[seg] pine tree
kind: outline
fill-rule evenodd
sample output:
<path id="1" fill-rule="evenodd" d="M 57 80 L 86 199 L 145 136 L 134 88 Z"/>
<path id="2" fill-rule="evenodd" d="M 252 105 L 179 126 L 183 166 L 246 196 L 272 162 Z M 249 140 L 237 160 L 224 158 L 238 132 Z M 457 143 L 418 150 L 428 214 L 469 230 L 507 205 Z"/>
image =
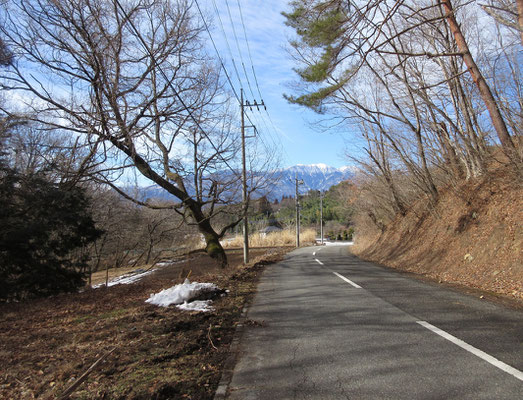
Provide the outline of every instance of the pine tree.
<path id="1" fill-rule="evenodd" d="M 14 171 L 4 168 L 0 181 L 0 300 L 13 299 L 21 299 L 29 297 L 50 295 L 55 293 L 75 291 L 84 284 L 84 273 L 87 259 L 73 255 L 76 250 L 80 249 L 98 238 L 101 232 L 95 228 L 94 222 L 88 211 L 88 199 L 80 188 L 64 188 L 36 176 L 22 176 Z"/>

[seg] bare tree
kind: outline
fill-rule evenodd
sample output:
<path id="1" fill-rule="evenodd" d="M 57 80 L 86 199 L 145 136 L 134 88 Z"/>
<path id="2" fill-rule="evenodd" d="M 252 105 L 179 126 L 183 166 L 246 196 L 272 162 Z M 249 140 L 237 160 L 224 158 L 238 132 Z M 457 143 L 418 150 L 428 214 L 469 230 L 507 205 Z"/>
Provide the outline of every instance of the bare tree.
<path id="1" fill-rule="evenodd" d="M 498 137 L 504 149 L 512 157 L 516 157 L 516 149 L 496 101 L 488 84 L 476 63 L 474 58 L 471 53 L 466 39 L 455 16 L 455 11 L 450 0 L 442 0 L 441 2 L 445 11 L 445 17 L 451 30 L 458 48 L 461 53 L 464 61 L 473 80 L 477 87 L 481 97 L 486 105 Z"/>
<path id="2" fill-rule="evenodd" d="M 17 57 L 17 62 L 2 76 L 6 88 L 14 91 L 26 100 L 24 105 L 36 121 L 67 131 L 90 149 L 104 166 L 95 173 L 98 180 L 111 184 L 120 194 L 141 204 L 156 208 L 166 207 L 141 202 L 122 189 L 120 182 L 134 171 L 174 196 L 178 201 L 168 206 L 196 225 L 206 241 L 208 254 L 224 265 L 227 259 L 218 239 L 241 220 L 238 216 L 226 226 L 214 227 L 211 222 L 215 215 L 224 211 L 222 205 L 234 201 L 239 179 L 237 168 L 238 140 L 227 95 L 223 89 L 218 70 L 206 55 L 200 37 L 203 28 L 192 17 L 191 2 L 183 0 L 19 0 L 8 3 L 1 32 Z M 253 175 L 249 189 L 251 193 L 258 188 L 257 180 Z"/>
<path id="3" fill-rule="evenodd" d="M 519 67 L 510 56 L 518 51 L 513 45 L 501 45 L 486 55 L 480 34 L 474 43 L 457 21 L 471 17 L 464 13 L 474 6 L 469 3 L 458 2 L 456 8 L 449 2 L 420 1 L 375 2 L 329 0 L 296 0 L 291 2 L 292 12 L 286 14 L 287 24 L 296 30 L 297 38 L 291 42 L 292 54 L 301 67 L 296 69 L 301 80 L 295 87 L 297 94 L 286 97 L 292 102 L 309 107 L 321 113 L 332 113 L 360 131 L 364 136 L 370 126 L 383 137 L 389 155 L 397 155 L 421 190 L 435 198 L 438 192 L 434 176 L 435 170 L 444 170 L 455 178 L 475 176 L 484 173 L 488 154 L 487 145 L 491 129 L 495 132 L 505 152 L 517 166 L 521 166 L 521 157 L 517 153 L 511 136 L 519 135 L 517 105 L 518 100 L 505 102 L 506 96 L 519 93 L 515 83 L 506 93 L 496 81 L 500 69 L 510 70 L 513 83 L 518 81 Z M 496 52 L 506 52 L 503 67 L 493 70 L 488 81 L 483 76 L 478 60 L 482 61 L 484 69 L 489 64 L 482 60 L 498 58 Z M 375 172 L 383 174 L 378 167 Z"/>
<path id="4" fill-rule="evenodd" d="M 498 23 L 519 32 L 521 42 L 523 45 L 523 0 L 516 0 L 515 2 L 510 0 L 488 0 L 485 4 L 481 4 L 481 6 L 485 12 L 495 19 Z"/>

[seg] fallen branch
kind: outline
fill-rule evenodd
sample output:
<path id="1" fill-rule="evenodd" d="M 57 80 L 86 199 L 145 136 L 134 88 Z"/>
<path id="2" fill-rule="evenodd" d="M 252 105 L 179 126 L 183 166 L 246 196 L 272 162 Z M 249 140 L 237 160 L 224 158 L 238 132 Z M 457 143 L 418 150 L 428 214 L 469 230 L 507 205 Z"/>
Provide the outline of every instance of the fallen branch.
<path id="1" fill-rule="evenodd" d="M 212 347 L 216 350 L 218 350 L 218 349 L 214 344 L 211 337 L 211 332 L 212 324 L 210 324 L 208 330 L 208 338 Z"/>
<path id="2" fill-rule="evenodd" d="M 99 358 L 71 385 L 67 388 L 58 400 L 65 400 L 69 398 L 69 397 L 76 389 L 88 376 L 91 372 L 95 369 L 111 354 L 116 350 L 116 346 L 108 352 L 103 355 Z"/>

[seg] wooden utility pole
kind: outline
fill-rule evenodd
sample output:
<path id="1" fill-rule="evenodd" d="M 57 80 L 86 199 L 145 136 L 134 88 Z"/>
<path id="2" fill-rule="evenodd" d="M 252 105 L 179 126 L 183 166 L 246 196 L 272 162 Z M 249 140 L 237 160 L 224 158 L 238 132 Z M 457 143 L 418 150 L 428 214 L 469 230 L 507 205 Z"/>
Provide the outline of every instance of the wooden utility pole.
<path id="1" fill-rule="evenodd" d="M 305 183 L 301 180 L 298 180 L 298 176 L 296 172 L 295 181 L 295 190 L 296 218 L 296 247 L 300 247 L 300 212 L 299 195 L 299 191 L 298 189 L 299 185 Z"/>
<path id="2" fill-rule="evenodd" d="M 243 248 L 244 258 L 244 264 L 248 264 L 249 260 L 248 219 L 248 205 L 249 201 L 247 193 L 247 182 L 246 159 L 246 146 L 245 139 L 248 138 L 245 134 L 245 120 L 244 109 L 255 107 L 259 110 L 259 106 L 265 107 L 263 100 L 258 104 L 255 99 L 253 105 L 247 101 L 244 104 L 243 89 L 241 89 L 240 107 L 241 109 L 241 134 L 242 156 L 242 190 L 243 212 L 243 228 L 244 244 Z M 252 128 L 256 131 L 255 126 L 247 126 Z"/>
<path id="3" fill-rule="evenodd" d="M 323 246 L 324 242 L 323 221 L 323 193 L 324 192 L 320 191 L 320 229 L 321 243 Z"/>
<path id="4" fill-rule="evenodd" d="M 244 227 L 243 231 L 244 241 L 243 252 L 244 264 L 247 264 L 249 261 L 249 254 L 248 231 L 248 207 L 247 188 L 246 165 L 245 133 L 244 108 L 243 93 L 243 89 L 241 89 L 241 130 L 242 152 L 242 190 L 243 212 L 243 223 Z"/>

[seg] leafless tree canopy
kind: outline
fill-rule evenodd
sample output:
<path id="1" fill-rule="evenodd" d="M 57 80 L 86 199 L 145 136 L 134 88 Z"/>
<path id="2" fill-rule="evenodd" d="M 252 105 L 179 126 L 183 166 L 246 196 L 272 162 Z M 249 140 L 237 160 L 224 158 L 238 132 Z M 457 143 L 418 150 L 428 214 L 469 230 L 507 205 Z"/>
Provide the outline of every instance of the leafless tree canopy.
<path id="1" fill-rule="evenodd" d="M 366 143 L 365 150 L 367 157 L 362 160 L 364 172 L 379 179 L 390 213 L 405 212 L 406 203 L 416 193 L 423 193 L 435 201 L 440 185 L 484 174 L 492 156 L 491 145 L 498 143 L 512 166 L 521 172 L 522 159 L 521 148 L 518 144 L 523 120 L 521 61 L 520 9 L 513 2 L 487 1 L 483 5 L 462 1 L 387 1 L 298 0 L 291 2 L 292 11 L 286 14 L 287 24 L 295 29 L 297 36 L 291 43 L 291 52 L 300 66 L 297 70 L 300 79 L 294 94 L 286 96 L 290 101 L 309 107 L 321 113 L 327 112 L 336 115 L 343 125 L 359 133 Z"/>
<path id="2" fill-rule="evenodd" d="M 111 184 L 125 196 L 132 197 L 122 191 L 119 183 L 136 171 L 174 196 L 178 201 L 170 207 L 197 225 L 207 241 L 209 253 L 225 263 L 224 255 L 218 240 L 228 227 L 238 223 L 238 217 L 218 231 L 211 226 L 212 216 L 225 210 L 222 206 L 238 199 L 238 175 L 236 171 L 238 151 L 237 130 L 233 121 L 234 112 L 221 82 L 219 70 L 205 52 L 200 37 L 203 28 L 193 16 L 191 1 L 181 0 L 15 0 L 6 5 L 0 30 L 15 58 L 15 63 L 2 75 L 4 88 L 16 94 L 26 117 L 49 127 L 65 131 L 77 141 L 76 145 L 88 149 L 92 177 Z M 253 174 L 250 191 L 257 189 L 257 182 Z"/>

